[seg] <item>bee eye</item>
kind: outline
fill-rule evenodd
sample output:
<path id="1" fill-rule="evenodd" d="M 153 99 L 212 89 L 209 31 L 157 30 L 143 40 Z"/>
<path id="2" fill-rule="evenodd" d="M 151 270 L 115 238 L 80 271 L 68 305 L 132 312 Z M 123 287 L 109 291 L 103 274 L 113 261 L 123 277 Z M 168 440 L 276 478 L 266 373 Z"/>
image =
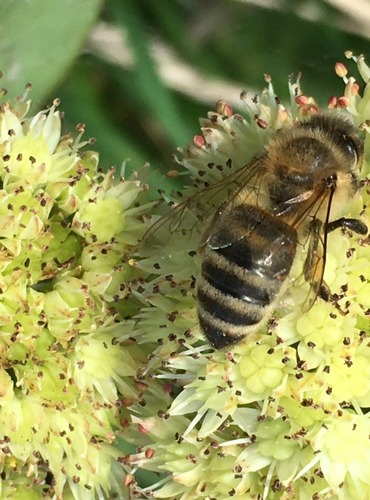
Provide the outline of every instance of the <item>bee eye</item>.
<path id="1" fill-rule="evenodd" d="M 355 163 L 357 162 L 358 158 L 358 148 L 356 142 L 350 137 L 344 134 L 342 137 L 343 141 L 343 145 L 347 153 L 348 152 L 353 158 Z"/>

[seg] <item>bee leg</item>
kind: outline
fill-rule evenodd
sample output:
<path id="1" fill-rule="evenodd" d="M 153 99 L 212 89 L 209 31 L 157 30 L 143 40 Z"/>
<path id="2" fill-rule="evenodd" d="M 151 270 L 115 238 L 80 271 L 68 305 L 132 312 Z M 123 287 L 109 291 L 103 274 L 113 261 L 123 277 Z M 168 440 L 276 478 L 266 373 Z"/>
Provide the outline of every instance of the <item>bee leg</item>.
<path id="1" fill-rule="evenodd" d="M 332 294 L 328 285 L 323 281 L 320 288 L 319 294 L 320 298 L 334 305 L 337 310 L 342 316 L 346 316 L 349 312 L 349 310 L 343 310 L 341 306 L 337 302 L 342 298 L 336 294 Z"/>
<path id="2" fill-rule="evenodd" d="M 357 219 L 349 218 L 345 218 L 343 217 L 328 223 L 326 228 L 328 233 L 335 230 L 339 228 L 346 228 L 353 232 L 358 234 L 365 235 L 368 233 L 368 229 L 366 225 L 361 221 Z M 328 285 L 323 281 L 320 286 L 319 295 L 322 299 L 333 304 L 340 314 L 344 316 L 348 314 L 349 310 L 343 310 L 337 302 L 342 298 L 335 294 L 332 294 Z"/>
<path id="3" fill-rule="evenodd" d="M 328 286 L 323 280 L 323 276 L 325 267 L 326 253 L 326 237 L 328 233 L 339 228 L 346 228 L 358 234 L 365 235 L 368 233 L 368 228 L 363 222 L 357 219 L 347 218 L 343 217 L 327 223 L 325 228 L 323 222 L 318 219 L 313 219 L 309 227 L 310 235 L 309 245 L 303 271 L 306 280 L 310 285 L 309 299 L 308 302 L 310 308 L 318 295 L 324 300 L 333 304 L 340 314 L 345 315 L 349 312 L 343 309 L 338 305 L 339 300 L 343 298 L 335 294 L 332 294 Z"/>
<path id="4" fill-rule="evenodd" d="M 346 228 L 358 234 L 365 235 L 368 233 L 368 229 L 366 225 L 361 221 L 357 219 L 349 218 L 345 218 L 343 217 L 338 219 L 327 224 L 327 232 L 330 232 L 339 228 Z"/>
<path id="5" fill-rule="evenodd" d="M 320 288 L 319 295 L 324 301 L 329 302 L 331 299 L 332 294 L 331 294 L 329 286 L 323 281 Z"/>

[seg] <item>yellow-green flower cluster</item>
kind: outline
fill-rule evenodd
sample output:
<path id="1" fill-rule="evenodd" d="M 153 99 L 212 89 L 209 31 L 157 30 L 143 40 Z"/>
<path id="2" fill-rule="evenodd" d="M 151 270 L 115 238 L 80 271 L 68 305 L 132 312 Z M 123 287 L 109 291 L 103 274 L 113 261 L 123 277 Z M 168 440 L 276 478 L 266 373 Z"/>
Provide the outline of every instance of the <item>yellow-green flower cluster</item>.
<path id="1" fill-rule="evenodd" d="M 141 498 L 196 499 L 258 498 L 271 499 L 356 499 L 370 497 L 370 412 L 370 344 L 369 340 L 370 292 L 370 256 L 369 239 L 344 231 L 335 231 L 329 235 L 325 280 L 336 298 L 336 305 L 319 299 L 309 311 L 302 312 L 302 303 L 306 301 L 308 286 L 301 278 L 303 257 L 298 258 L 292 271 L 291 284 L 269 325 L 229 351 L 213 351 L 204 340 L 197 323 L 195 308 L 195 282 L 200 260 L 197 250 L 203 228 L 194 227 L 191 233 L 177 229 L 178 220 L 171 218 L 172 227 L 164 222 L 159 231 L 159 248 L 137 255 L 134 265 L 143 272 L 142 279 L 132 284 L 133 294 L 143 305 L 138 315 L 126 323 L 122 339 L 133 338 L 147 358 L 141 365 L 137 375 L 141 382 L 141 389 L 127 416 L 126 438 L 138 446 L 136 454 L 126 457 L 125 463 L 132 467 L 131 492 Z M 291 102 L 287 108 L 276 98 L 270 79 L 267 75 L 268 88 L 250 103 L 244 94 L 245 117 L 235 113 L 224 103 L 220 102 L 216 111 L 201 121 L 202 132 L 186 150 L 180 150 L 178 161 L 188 172 L 194 184 L 185 190 L 184 196 L 188 196 L 246 164 L 253 155 L 262 149 L 273 132 L 319 110 L 314 99 L 303 94 L 298 81 L 289 83 Z M 354 58 L 365 85 L 363 91 L 341 62 L 336 65 L 336 72 L 345 82 L 343 95 L 329 98 L 329 109 L 351 116 L 365 142 L 365 158 L 361 173 L 362 189 L 346 208 L 345 215 L 361 219 L 370 227 L 368 179 L 370 156 L 369 121 L 370 117 L 369 86 L 370 70 L 362 58 Z M 140 490 L 133 477 L 139 467 L 158 472 L 158 481 Z M 181 223 L 191 227 L 195 220 L 181 212 Z"/>
<path id="2" fill-rule="evenodd" d="M 13 105 L 3 101 L 0 108 L 0 444 L 0 497 L 16 499 L 32 498 L 79 499 L 108 498 L 117 494 L 120 499 L 124 496 L 124 469 L 117 460 L 120 454 L 115 445 L 116 431 L 120 426 L 119 406 L 137 394 L 129 377 L 135 374 L 136 363 L 129 352 L 118 341 L 121 320 L 125 310 L 126 284 L 132 271 L 127 258 L 127 251 L 141 236 L 145 225 L 138 222 L 138 216 L 144 208 L 134 206 L 143 189 L 135 180 L 114 182 L 114 172 L 102 173 L 98 171 L 98 155 L 93 152 L 80 149 L 90 142 L 80 142 L 84 127 L 79 125 L 77 137 L 70 135 L 61 136 L 61 119 L 57 101 L 47 110 L 28 117 L 30 103 L 22 97 Z"/>

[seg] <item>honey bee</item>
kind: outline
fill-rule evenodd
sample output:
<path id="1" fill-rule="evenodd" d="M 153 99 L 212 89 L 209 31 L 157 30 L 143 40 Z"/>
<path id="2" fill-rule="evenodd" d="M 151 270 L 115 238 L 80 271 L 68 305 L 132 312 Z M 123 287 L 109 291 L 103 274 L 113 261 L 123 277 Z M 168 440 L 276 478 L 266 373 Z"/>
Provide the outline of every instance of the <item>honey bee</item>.
<path id="1" fill-rule="evenodd" d="M 200 327 L 210 344 L 217 349 L 228 347 L 242 340 L 268 320 L 287 282 L 299 244 L 305 244 L 307 249 L 302 275 L 309 284 L 308 309 L 319 296 L 328 301 L 331 294 L 323 280 L 328 234 L 338 228 L 345 228 L 362 235 L 367 234 L 367 227 L 361 220 L 340 217 L 343 208 L 359 189 L 358 173 L 363 159 L 363 144 L 350 121 L 340 115 L 322 113 L 277 132 L 271 139 L 263 152 L 242 168 L 180 204 L 150 228 L 148 234 L 154 234 L 160 226 L 171 223 L 176 230 L 185 212 L 201 205 L 208 210 L 215 193 L 229 192 L 221 204 L 211 210 L 212 218 L 204 234 L 201 246 L 202 261 L 197 284 L 197 309 Z"/>

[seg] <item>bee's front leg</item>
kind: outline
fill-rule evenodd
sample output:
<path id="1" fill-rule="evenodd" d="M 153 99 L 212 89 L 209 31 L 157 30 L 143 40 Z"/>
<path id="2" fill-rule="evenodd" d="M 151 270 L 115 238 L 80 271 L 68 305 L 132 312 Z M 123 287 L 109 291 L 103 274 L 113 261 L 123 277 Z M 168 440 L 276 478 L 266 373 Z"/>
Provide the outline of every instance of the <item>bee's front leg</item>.
<path id="1" fill-rule="evenodd" d="M 346 228 L 353 232 L 358 234 L 365 235 L 368 233 L 368 229 L 366 225 L 358 219 L 348 218 L 343 217 L 338 219 L 327 224 L 327 231 L 328 233 L 335 230 L 339 228 Z M 348 310 L 343 310 L 338 303 L 341 297 L 335 294 L 332 294 L 328 285 L 324 282 L 322 282 L 319 294 L 322 299 L 333 304 L 338 311 L 342 315 L 347 315 L 349 311 Z"/>
<path id="2" fill-rule="evenodd" d="M 365 223 L 358 219 L 346 218 L 343 217 L 338 219 L 327 224 L 327 232 L 331 232 L 339 228 L 346 228 L 358 234 L 365 235 L 368 233 L 368 229 Z"/>

